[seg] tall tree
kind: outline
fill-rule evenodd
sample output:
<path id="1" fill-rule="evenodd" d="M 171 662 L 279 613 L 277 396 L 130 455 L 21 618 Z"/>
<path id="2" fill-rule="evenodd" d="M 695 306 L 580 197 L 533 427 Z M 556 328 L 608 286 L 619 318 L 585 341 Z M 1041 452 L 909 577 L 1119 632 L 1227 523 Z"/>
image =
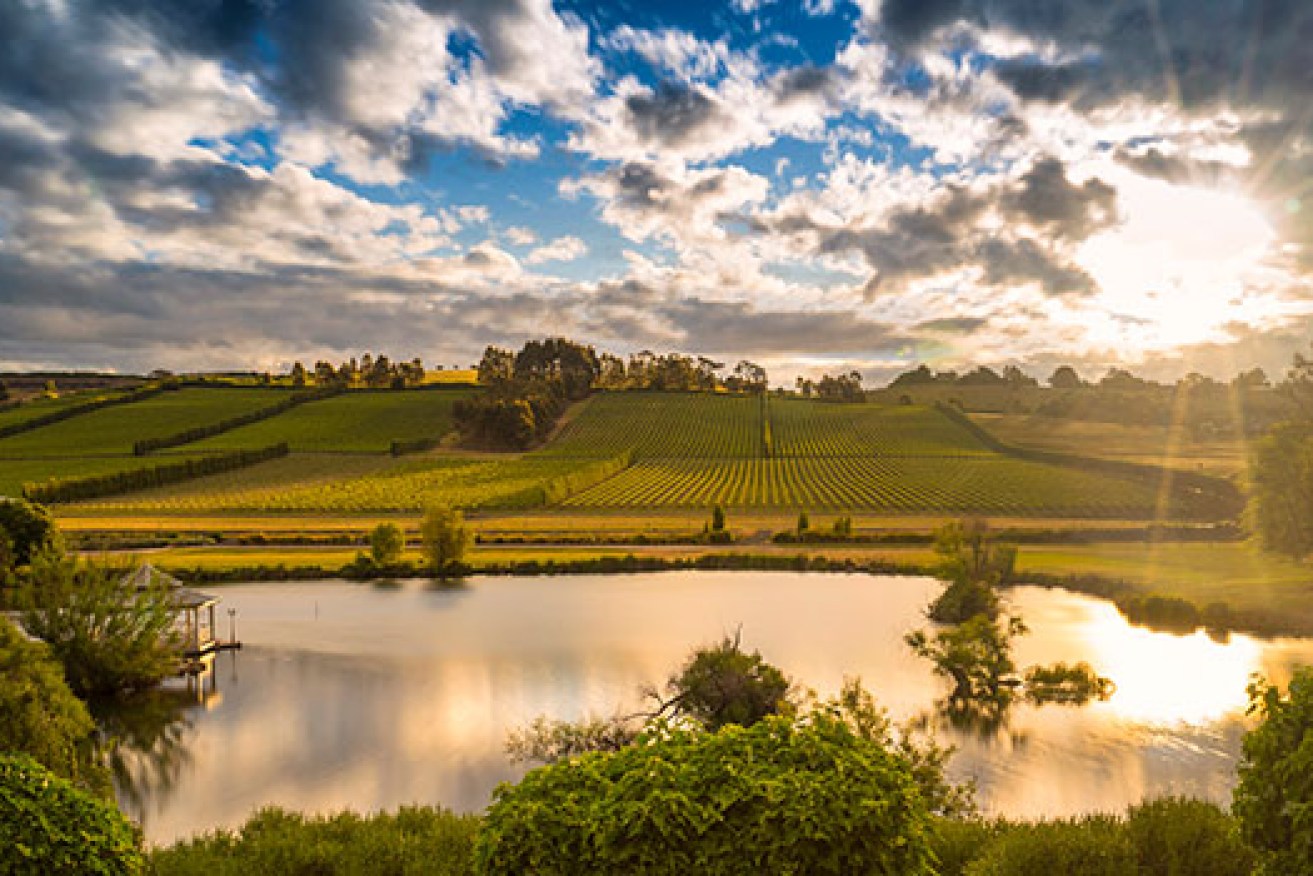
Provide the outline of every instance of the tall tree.
<path id="1" fill-rule="evenodd" d="M 427 510 L 421 524 L 421 536 L 433 576 L 444 579 L 451 577 L 459 567 L 472 540 L 472 535 L 460 511 L 448 506 L 434 506 Z"/>
<path id="2" fill-rule="evenodd" d="M 175 612 L 170 593 L 162 585 L 138 589 L 124 568 L 45 552 L 36 556 L 19 597 L 23 625 L 30 633 L 49 644 L 52 652 L 62 665 L 70 687 L 81 696 L 114 695 L 152 687 L 177 669 L 181 644 L 174 626 Z"/>

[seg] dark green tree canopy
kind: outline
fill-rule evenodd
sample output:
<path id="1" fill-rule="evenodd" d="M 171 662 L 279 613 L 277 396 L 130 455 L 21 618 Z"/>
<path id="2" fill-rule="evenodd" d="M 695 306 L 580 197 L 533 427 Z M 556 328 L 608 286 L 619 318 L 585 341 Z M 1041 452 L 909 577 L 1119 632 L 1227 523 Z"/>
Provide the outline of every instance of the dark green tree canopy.
<path id="1" fill-rule="evenodd" d="M 1286 692 L 1259 679 L 1249 687 L 1250 713 L 1258 715 L 1262 723 L 1245 736 L 1238 784 L 1234 793 L 1233 810 L 1240 819 L 1245 840 L 1265 855 L 1265 873 L 1305 873 L 1313 859 L 1313 667 L 1302 667 L 1295 673 Z"/>
<path id="2" fill-rule="evenodd" d="M 96 757 L 93 744 L 94 724 L 84 704 L 74 695 L 65 682 L 62 669 L 45 645 L 27 639 L 14 624 L 0 616 L 0 751 L 27 753 L 55 774 L 101 794 L 108 793 L 108 776 Z"/>
<path id="3" fill-rule="evenodd" d="M 35 554 L 55 543 L 56 529 L 53 517 L 45 507 L 25 500 L 0 498 L 0 530 L 7 536 L 12 547 L 14 564 L 20 566 L 29 564 Z"/>

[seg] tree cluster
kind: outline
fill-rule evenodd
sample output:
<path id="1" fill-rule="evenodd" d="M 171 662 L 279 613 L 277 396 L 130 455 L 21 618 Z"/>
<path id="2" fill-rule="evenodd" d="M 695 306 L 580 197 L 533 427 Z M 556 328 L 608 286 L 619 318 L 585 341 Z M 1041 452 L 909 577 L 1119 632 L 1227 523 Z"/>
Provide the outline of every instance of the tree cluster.
<path id="1" fill-rule="evenodd" d="M 385 388 L 401 389 L 420 385 L 424 382 L 426 370 L 421 359 L 416 357 L 408 361 L 394 361 L 384 354 L 380 354 L 376 357 L 368 352 L 358 359 L 354 357 L 337 365 L 323 360 L 315 362 L 312 375 L 299 361 L 293 364 L 290 375 L 294 386 L 305 386 L 312 376 L 315 386 L 327 386 Z"/>
<path id="2" fill-rule="evenodd" d="M 1025 388 L 1038 386 L 1038 381 L 1027 375 L 1017 367 L 1012 365 L 1006 366 L 1001 374 L 986 366 L 979 366 L 967 373 L 959 375 L 956 371 L 949 370 L 936 372 L 931 370 L 928 366 L 921 364 L 914 369 L 899 375 L 889 384 L 890 388 L 909 388 L 934 385 L 972 387 L 1002 387 Z"/>
<path id="3" fill-rule="evenodd" d="M 487 388 L 484 393 L 457 401 L 453 407 L 454 423 L 466 444 L 485 448 L 519 450 L 526 449 L 549 435 L 557 420 L 571 402 L 584 398 L 591 392 L 600 372 L 599 360 L 594 349 L 562 338 L 550 338 L 542 341 L 530 341 L 517 353 L 494 346 L 486 348 L 478 367 L 479 381 Z"/>
<path id="4" fill-rule="evenodd" d="M 825 401 L 848 402 L 861 402 L 865 400 L 865 392 L 862 385 L 862 374 L 855 370 L 848 373 L 835 376 L 825 374 L 817 381 L 801 377 L 796 378 L 795 385 L 799 394 L 806 398 L 814 397 Z"/>

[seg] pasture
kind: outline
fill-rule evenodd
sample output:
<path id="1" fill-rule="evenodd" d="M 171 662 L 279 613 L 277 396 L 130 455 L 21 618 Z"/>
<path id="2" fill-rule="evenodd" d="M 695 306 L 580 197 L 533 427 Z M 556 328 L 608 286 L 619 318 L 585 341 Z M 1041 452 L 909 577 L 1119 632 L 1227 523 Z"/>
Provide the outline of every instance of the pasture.
<path id="1" fill-rule="evenodd" d="M 43 457 L 83 457 L 113 455 L 131 456 L 135 441 L 168 436 L 187 429 L 205 426 L 268 406 L 287 396 L 283 391 L 259 388 L 183 388 L 126 404 L 103 408 L 0 440 L 0 459 L 29 459 Z"/>
<path id="2" fill-rule="evenodd" d="M 398 391 L 354 391 L 301 405 L 275 417 L 225 432 L 188 446 L 202 452 L 261 447 L 286 442 L 293 452 L 388 452 L 392 442 L 440 438 L 451 430 L 451 409 L 456 400 L 466 397 L 476 390 L 462 389 Z"/>
<path id="3" fill-rule="evenodd" d="M 1188 429 L 1178 426 L 1132 425 L 1033 415 L 1001 414 L 972 414 L 972 419 L 1003 442 L 1028 449 L 1077 454 L 1164 466 L 1224 477 L 1243 475 L 1247 464 L 1248 442 L 1239 438 L 1201 439 L 1194 437 Z"/>

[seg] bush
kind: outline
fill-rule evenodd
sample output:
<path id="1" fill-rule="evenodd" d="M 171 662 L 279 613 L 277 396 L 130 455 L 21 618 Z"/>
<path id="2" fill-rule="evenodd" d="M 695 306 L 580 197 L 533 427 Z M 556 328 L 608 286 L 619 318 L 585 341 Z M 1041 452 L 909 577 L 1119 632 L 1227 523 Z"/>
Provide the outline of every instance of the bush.
<path id="1" fill-rule="evenodd" d="M 179 876 L 253 876 L 257 874 L 430 874 L 452 876 L 471 873 L 471 848 L 479 818 L 430 807 L 404 807 L 394 814 L 306 816 L 268 807 L 256 813 L 236 832 L 222 830 L 152 852 L 151 863 L 155 872 Z"/>
<path id="2" fill-rule="evenodd" d="M 1254 871 L 1255 855 L 1242 839 L 1237 821 L 1212 803 L 1184 798 L 1163 798 L 1144 803 L 1129 810 L 1125 830 L 1138 859 L 1139 873 L 1149 876 L 1247 876 Z"/>
<path id="3" fill-rule="evenodd" d="M 1090 816 L 1080 819 L 1013 824 L 974 861 L 962 871 L 968 876 L 1126 876 L 1137 873 L 1136 857 L 1119 819 L 1111 816 Z"/>
<path id="4" fill-rule="evenodd" d="M 403 531 L 395 523 L 380 523 L 374 528 L 369 537 L 370 555 L 374 564 L 381 567 L 392 565 L 400 561 L 405 547 L 405 537 Z"/>
<path id="5" fill-rule="evenodd" d="M 51 656 L 46 645 L 26 639 L 12 623 L 0 616 L 0 751 L 26 753 L 56 775 L 99 793 L 107 793 L 109 789 L 108 775 L 95 756 L 92 737 L 95 727 L 87 709 L 66 684 L 61 667 Z"/>
<path id="6" fill-rule="evenodd" d="M 141 873 L 144 868 L 137 829 L 114 807 L 56 776 L 26 755 L 0 755 L 0 847 L 5 873 L 15 876 L 46 876 L 58 873 L 98 874 L 104 876 Z"/>
<path id="7" fill-rule="evenodd" d="M 907 761 L 852 731 L 842 720 L 818 713 L 799 723 L 773 716 L 746 728 L 733 726 L 716 733 L 669 730 L 650 733 L 616 753 L 590 753 L 529 772 L 519 784 L 499 786 L 475 844 L 476 867 L 485 874 L 625 873 L 630 874 L 850 873 L 929 874 L 929 816 Z"/>

